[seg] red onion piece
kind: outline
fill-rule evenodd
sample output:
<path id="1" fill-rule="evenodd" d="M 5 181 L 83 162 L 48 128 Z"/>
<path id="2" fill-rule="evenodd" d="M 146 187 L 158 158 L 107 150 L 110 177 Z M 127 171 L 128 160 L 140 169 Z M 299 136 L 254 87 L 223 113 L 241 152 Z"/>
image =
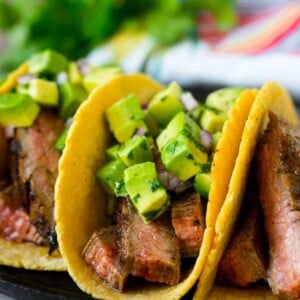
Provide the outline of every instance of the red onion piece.
<path id="1" fill-rule="evenodd" d="M 161 170 L 163 171 L 159 171 L 158 174 L 158 178 L 162 185 L 166 188 L 168 188 L 169 184 L 169 180 L 168 173 L 166 170 Z"/>
<path id="2" fill-rule="evenodd" d="M 136 129 L 133 134 L 134 135 L 145 136 L 145 135 L 147 131 L 145 128 L 136 128 Z"/>
<path id="3" fill-rule="evenodd" d="M 185 92 L 181 95 L 181 99 L 180 99 L 183 105 L 187 111 L 190 111 L 194 109 L 198 106 L 198 102 L 190 92 Z"/>
<path id="4" fill-rule="evenodd" d="M 92 69 L 91 65 L 86 61 L 84 60 L 80 60 L 77 62 L 78 68 L 79 70 L 82 75 L 86 75 L 90 73 Z"/>
<path id="5" fill-rule="evenodd" d="M 17 79 L 17 84 L 19 85 L 23 85 L 27 84 L 33 79 L 37 77 L 36 75 L 30 74 L 26 74 L 19 76 Z"/>
<path id="6" fill-rule="evenodd" d="M 8 126 L 4 128 L 4 133 L 6 138 L 9 139 L 13 138 L 15 135 L 15 128 L 11 126 Z"/>
<path id="7" fill-rule="evenodd" d="M 208 131 L 204 130 L 201 129 L 199 135 L 200 133 L 200 138 L 202 146 L 203 145 L 207 152 L 209 152 L 212 148 L 212 137 L 210 133 Z"/>

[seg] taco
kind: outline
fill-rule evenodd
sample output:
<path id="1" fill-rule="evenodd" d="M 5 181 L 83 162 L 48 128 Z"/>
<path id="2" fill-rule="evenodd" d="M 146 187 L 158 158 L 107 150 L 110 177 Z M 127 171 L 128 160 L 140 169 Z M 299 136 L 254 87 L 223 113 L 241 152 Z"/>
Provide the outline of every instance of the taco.
<path id="1" fill-rule="evenodd" d="M 56 236 L 54 214 L 54 187 L 58 172 L 58 163 L 64 143 L 64 139 L 72 116 L 94 86 L 104 80 L 103 73 L 100 77 L 99 68 L 93 68 L 82 62 L 70 62 L 60 53 L 50 50 L 45 50 L 34 55 L 16 70 L 7 76 L 0 86 L 0 264 L 29 269 L 66 270 L 66 266 L 59 252 Z"/>
<path id="2" fill-rule="evenodd" d="M 260 92 L 254 89 L 234 89 L 216 91 L 207 98 L 205 105 L 197 104 L 189 93 L 185 93 L 175 82 L 165 88 L 144 74 L 119 75 L 92 92 L 88 99 L 79 109 L 74 118 L 59 165 L 59 174 L 55 191 L 55 208 L 56 226 L 60 248 L 71 276 L 81 289 L 96 298 L 105 299 L 180 299 L 199 281 L 199 289 L 208 292 L 213 284 L 210 277 L 201 277 L 207 268 L 210 275 L 217 267 L 206 263 L 209 255 L 213 250 L 222 254 L 223 246 L 215 243 L 218 232 L 215 227 L 224 216 L 224 202 L 228 195 L 236 199 L 234 209 L 238 212 L 238 205 L 246 180 L 247 166 L 240 168 L 238 161 L 251 151 L 252 145 L 248 143 L 240 150 L 244 137 L 249 114 Z M 234 222 L 234 213 L 222 229 L 229 236 Z M 116 211 L 111 215 L 110 204 L 116 205 Z M 232 177 L 237 171 L 240 177 Z M 251 132 L 251 141 L 256 141 Z M 147 187 L 152 193 L 147 195 Z M 255 129 L 260 126 L 255 122 Z"/>
<path id="3" fill-rule="evenodd" d="M 212 291 L 208 299 L 298 299 L 300 291 L 300 279 L 298 251 L 299 245 L 299 211 L 297 206 L 299 179 L 299 145 L 300 127 L 296 109 L 288 93 L 280 86 L 272 81 L 263 86 L 252 107 L 244 129 L 236 170 L 232 173 L 232 183 L 215 226 L 215 235 L 212 249 L 208 256 L 207 263 L 210 267 L 205 267 L 201 278 L 207 282 L 212 283 L 217 273 L 217 282 L 222 283 L 223 287 Z M 226 248 L 231 232 L 224 229 L 230 219 L 236 215 L 236 208 L 242 204 L 242 209 L 231 240 Z M 236 185 L 245 168 L 249 168 L 249 173 L 246 187 Z M 205 299 L 208 291 L 199 287 L 195 294 L 195 299 Z M 241 191 L 246 191 L 238 197 L 234 196 L 237 188 Z M 217 245 L 226 250 L 222 257 L 222 251 L 216 250 Z"/>

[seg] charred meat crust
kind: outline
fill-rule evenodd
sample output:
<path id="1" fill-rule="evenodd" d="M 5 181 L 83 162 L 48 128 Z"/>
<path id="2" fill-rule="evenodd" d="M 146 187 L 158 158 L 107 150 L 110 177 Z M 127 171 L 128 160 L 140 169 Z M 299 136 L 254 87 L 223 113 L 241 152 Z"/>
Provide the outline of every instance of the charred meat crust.
<path id="1" fill-rule="evenodd" d="M 99 277 L 103 279 L 105 283 L 112 287 L 114 289 L 118 291 L 123 291 L 124 289 L 126 279 L 129 274 L 123 270 L 119 263 L 118 255 L 117 242 L 117 230 L 116 226 L 112 226 L 107 228 L 102 228 L 95 232 L 93 234 L 83 251 L 83 256 L 85 260 L 92 268 Z"/>
<path id="2" fill-rule="evenodd" d="M 13 179 L 16 181 L 19 188 L 19 193 L 23 206 L 29 213 L 32 223 L 36 226 L 39 233 L 50 246 L 50 251 L 57 247 L 54 216 L 54 187 L 58 172 L 58 164 L 60 153 L 54 147 L 57 138 L 64 128 L 63 120 L 55 113 L 51 111 L 42 111 L 39 115 L 34 124 L 29 128 L 17 128 L 15 138 L 11 144 L 13 174 Z"/>
<path id="3" fill-rule="evenodd" d="M 117 212 L 118 238 L 119 257 L 122 265 L 125 270 L 135 276 L 143 278 L 149 281 L 158 282 L 173 285 L 178 283 L 180 279 L 180 255 L 178 242 L 171 224 L 170 217 L 167 213 L 149 224 L 145 224 L 137 213 L 128 199 L 123 198 Z"/>
<path id="4" fill-rule="evenodd" d="M 271 112 L 269 113 L 270 121 L 267 129 L 259 144 L 256 163 L 257 169 L 257 180 L 259 188 L 259 195 L 264 214 L 264 223 L 270 247 L 269 253 L 270 259 L 268 270 L 268 282 L 274 293 L 285 298 L 294 299 L 299 299 L 300 295 L 300 214 L 299 208 L 300 198 L 300 125 L 291 125 Z"/>
<path id="5" fill-rule="evenodd" d="M 198 256 L 203 237 L 205 226 L 205 221 L 204 210 L 202 206 L 200 197 L 199 193 L 195 192 L 190 192 L 185 195 L 180 197 L 177 201 L 173 201 L 171 208 L 172 223 L 177 239 L 178 239 L 181 257 L 196 257 Z"/>

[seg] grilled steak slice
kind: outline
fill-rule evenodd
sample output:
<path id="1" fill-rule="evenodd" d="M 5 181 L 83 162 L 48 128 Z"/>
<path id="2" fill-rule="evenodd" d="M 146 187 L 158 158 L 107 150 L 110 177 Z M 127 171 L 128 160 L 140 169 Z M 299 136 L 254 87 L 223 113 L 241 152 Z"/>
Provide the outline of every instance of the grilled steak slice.
<path id="1" fill-rule="evenodd" d="M 237 225 L 231 240 L 219 264 L 218 273 L 218 279 L 224 282 L 241 287 L 246 287 L 253 283 L 265 278 L 266 274 L 266 266 L 265 239 L 262 222 L 262 217 L 258 202 L 256 199 L 246 198 L 250 203 L 245 210 L 243 215 L 241 216 L 240 221 Z"/>
<path id="2" fill-rule="evenodd" d="M 22 196 L 25 193 L 30 193 L 29 211 L 32 223 L 36 225 L 40 234 L 49 241 L 50 246 L 56 244 L 56 235 L 54 227 L 54 187 L 58 172 L 58 161 L 60 156 L 59 152 L 55 150 L 54 145 L 57 138 L 62 131 L 64 125 L 62 120 L 54 113 L 50 111 L 42 111 L 31 128 L 19 128 L 16 133 L 15 148 L 17 155 L 19 185 L 23 186 L 20 192 Z"/>
<path id="3" fill-rule="evenodd" d="M 93 269 L 100 278 L 104 280 L 104 282 L 113 288 L 119 291 L 123 291 L 125 282 L 128 275 L 122 268 L 119 263 L 117 247 L 117 231 L 115 225 L 107 228 L 102 228 L 94 233 L 88 242 L 83 251 L 83 256 L 85 260 Z"/>
<path id="4" fill-rule="evenodd" d="M 204 213 L 199 193 L 195 192 L 185 194 L 187 195 L 183 196 L 178 200 L 173 202 L 171 208 L 172 222 L 179 245 L 180 253 L 182 257 L 196 257 L 198 256 L 203 236 L 205 225 Z"/>
<path id="5" fill-rule="evenodd" d="M 300 295 L 300 203 L 300 125 L 290 125 L 282 119 L 270 112 L 270 121 L 267 129 L 259 144 L 257 156 L 257 176 L 260 200 L 263 207 L 265 228 L 269 243 L 270 264 L 268 270 L 268 282 L 274 293 L 284 297 L 299 299 Z"/>
<path id="6" fill-rule="evenodd" d="M 16 200 L 15 202 L 13 187 L 10 187 L 0 193 L 0 236 L 1 236 L 8 240 L 16 242 L 29 242 L 41 245 L 43 244 L 43 238 L 39 235 L 35 226 L 30 223 L 30 219 L 28 214 L 18 204 Z"/>
<path id="7" fill-rule="evenodd" d="M 172 285 L 178 283 L 180 278 L 180 258 L 178 242 L 171 224 L 168 214 L 164 214 L 159 218 L 149 224 L 145 224 L 139 216 L 129 201 L 125 198 L 123 198 L 118 208 L 117 215 L 118 237 L 118 244 L 120 260 L 124 268 L 133 275 L 154 282 L 158 282 Z"/>

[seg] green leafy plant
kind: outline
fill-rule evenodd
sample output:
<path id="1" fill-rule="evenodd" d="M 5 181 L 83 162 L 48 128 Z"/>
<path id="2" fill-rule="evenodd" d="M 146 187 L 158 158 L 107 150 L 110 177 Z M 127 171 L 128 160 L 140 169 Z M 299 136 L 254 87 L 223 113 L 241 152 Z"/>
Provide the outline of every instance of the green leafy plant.
<path id="1" fill-rule="evenodd" d="M 133 26 L 140 27 L 153 36 L 160 44 L 171 44 L 188 35 L 193 35 L 196 31 L 197 13 L 202 10 L 207 10 L 213 13 L 222 28 L 231 27 L 235 21 L 234 0 L 156 0 L 150 1 L 138 0 L 42 0 L 29 2 L 22 0 L 0 0 L 0 32 L 4 33 L 8 40 L 9 49 L 1 56 L 0 66 L 10 70 L 14 68 L 30 55 L 35 52 L 47 48 L 52 48 L 64 54 L 71 59 L 77 59 L 84 56 L 94 47 L 105 41 L 114 33 L 129 23 Z"/>

